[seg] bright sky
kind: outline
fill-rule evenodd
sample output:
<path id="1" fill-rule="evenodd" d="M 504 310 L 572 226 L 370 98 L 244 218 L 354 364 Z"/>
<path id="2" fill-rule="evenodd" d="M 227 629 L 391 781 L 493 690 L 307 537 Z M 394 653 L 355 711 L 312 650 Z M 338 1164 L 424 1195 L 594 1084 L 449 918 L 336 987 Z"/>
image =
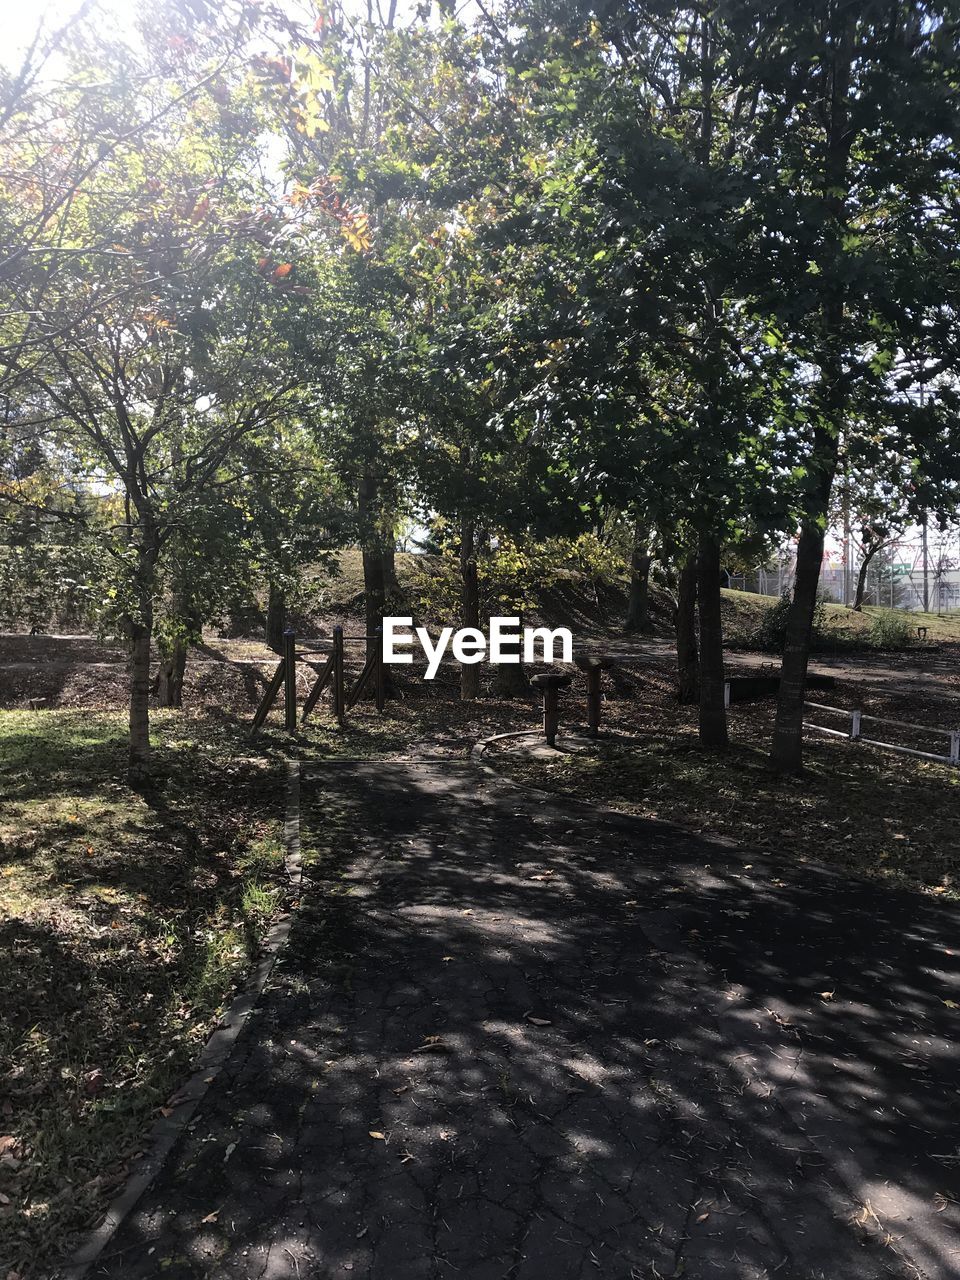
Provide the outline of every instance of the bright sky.
<path id="1" fill-rule="evenodd" d="M 81 0 L 0 0 L 0 63 L 9 66 L 17 63 L 36 32 L 38 24 L 42 21 L 47 31 L 54 31 L 81 6 Z M 111 15 L 112 22 L 126 14 L 132 18 L 144 0 L 95 0 L 96 7 Z M 476 15 L 474 0 L 463 0 L 457 12 L 466 19 Z M 346 9 L 358 12 L 358 16 L 366 14 L 366 0 L 346 0 Z M 416 7 L 416 0 L 399 0 L 398 14 L 401 18 Z M 387 9 L 386 0 L 382 0 L 382 8 Z"/>
<path id="2" fill-rule="evenodd" d="M 41 19 L 52 29 L 78 7 L 79 0 L 55 0 L 50 5 L 24 3 L 20 0 L 0 0 L 0 29 L 3 33 L 0 55 L 4 64 L 9 65 L 17 60 L 34 34 Z"/>

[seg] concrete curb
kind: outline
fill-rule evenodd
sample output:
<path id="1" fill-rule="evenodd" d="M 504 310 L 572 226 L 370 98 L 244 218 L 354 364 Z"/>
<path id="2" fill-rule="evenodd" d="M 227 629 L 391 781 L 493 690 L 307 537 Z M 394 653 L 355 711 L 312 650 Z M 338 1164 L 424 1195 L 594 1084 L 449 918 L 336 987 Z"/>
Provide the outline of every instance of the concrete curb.
<path id="1" fill-rule="evenodd" d="M 110 1204 L 103 1219 L 88 1235 L 67 1264 L 54 1274 L 62 1280 L 82 1280 L 100 1257 L 121 1225 L 159 1174 L 170 1154 L 188 1127 L 209 1088 L 227 1062 L 248 1018 L 264 989 L 280 952 L 289 935 L 293 917 L 288 913 L 272 924 L 265 937 L 260 960 L 206 1042 L 191 1076 L 174 1095 L 175 1105 L 170 1115 L 162 1117 L 152 1126 L 145 1140 L 146 1152 L 138 1161 L 122 1189 Z M 302 881 L 300 834 L 300 763 L 288 759 L 284 820 L 285 872 L 294 896 L 298 898 Z"/>

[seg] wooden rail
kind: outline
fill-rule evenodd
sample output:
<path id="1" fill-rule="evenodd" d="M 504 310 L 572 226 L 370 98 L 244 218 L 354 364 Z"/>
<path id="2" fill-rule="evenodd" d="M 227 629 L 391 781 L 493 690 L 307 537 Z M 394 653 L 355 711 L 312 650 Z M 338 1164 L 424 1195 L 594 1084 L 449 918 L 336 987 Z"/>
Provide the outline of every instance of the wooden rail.
<path id="1" fill-rule="evenodd" d="M 333 627 L 332 639 L 322 647 L 297 648 L 295 633 L 290 628 L 284 633 L 282 657 L 255 713 L 251 729 L 251 737 L 255 736 L 263 725 L 282 688 L 284 692 L 284 726 L 287 733 L 295 734 L 297 730 L 297 662 L 314 655 L 326 655 L 326 660 L 320 669 L 303 705 L 300 723 L 305 722 L 328 685 L 332 686 L 332 707 L 335 719 L 341 728 L 345 725 L 347 712 L 353 709 L 365 691 L 372 687 L 377 711 L 382 714 L 385 703 L 385 686 L 382 657 L 382 633 L 380 628 L 373 634 L 344 635 L 342 627 Z M 375 641 L 372 652 L 366 659 L 359 676 L 348 692 L 345 686 L 345 643 Z"/>

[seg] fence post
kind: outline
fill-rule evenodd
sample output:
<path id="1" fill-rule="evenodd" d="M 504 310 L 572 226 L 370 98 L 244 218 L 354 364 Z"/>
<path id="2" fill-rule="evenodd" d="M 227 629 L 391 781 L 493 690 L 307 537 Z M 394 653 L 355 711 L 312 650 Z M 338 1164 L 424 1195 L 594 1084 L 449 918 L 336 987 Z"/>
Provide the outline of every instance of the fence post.
<path id="1" fill-rule="evenodd" d="M 862 710 L 852 710 L 850 714 L 851 718 L 850 739 L 855 740 L 860 737 L 861 729 L 861 724 Z"/>
<path id="2" fill-rule="evenodd" d="M 297 690 L 296 675 L 296 666 L 295 633 L 291 628 L 287 628 L 283 634 L 284 682 L 284 698 L 285 728 L 287 733 L 295 735 L 297 727 L 297 717 L 296 694 Z"/>
<path id="3" fill-rule="evenodd" d="M 343 727 L 345 723 L 344 653 L 344 639 L 342 626 L 334 626 L 333 631 L 333 692 L 334 714 L 339 726 Z"/>
<path id="4" fill-rule="evenodd" d="M 378 713 L 384 713 L 385 699 L 383 661 L 382 626 L 376 628 L 376 648 L 374 678 L 375 688 L 375 700 Z"/>
<path id="5" fill-rule="evenodd" d="M 950 734 L 950 750 L 949 754 L 950 762 L 955 765 L 960 765 L 960 730 L 952 730 Z"/>

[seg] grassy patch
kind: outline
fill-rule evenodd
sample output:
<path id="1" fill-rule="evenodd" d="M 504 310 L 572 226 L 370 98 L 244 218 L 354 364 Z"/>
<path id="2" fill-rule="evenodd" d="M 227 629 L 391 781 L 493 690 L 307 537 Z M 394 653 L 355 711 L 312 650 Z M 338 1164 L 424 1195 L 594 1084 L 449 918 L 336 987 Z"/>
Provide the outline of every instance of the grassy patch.
<path id="1" fill-rule="evenodd" d="M 701 751 L 691 730 L 668 736 L 652 732 L 640 748 L 610 747 L 596 755 L 559 756 L 555 761 L 529 760 L 505 750 L 497 753 L 496 764 L 516 780 L 644 816 L 666 820 L 699 832 L 729 837 L 746 848 L 771 851 L 800 860 L 821 859 L 868 876 L 954 898 L 960 897 L 960 771 L 935 764 L 825 741 L 810 741 L 805 748 L 807 765 L 802 778 L 779 778 L 768 769 L 765 743 L 741 741 L 752 736 L 749 719 L 734 714 L 732 729 L 741 742 L 723 755 Z"/>
<path id="2" fill-rule="evenodd" d="M 120 716 L 74 712 L 7 712 L 0 714 L 0 985 L 4 993 L 4 1016 L 0 1024 L 0 1275 L 43 1276 L 79 1230 L 92 1224 L 123 1177 L 151 1118 L 183 1078 L 226 1000 L 248 968 L 282 894 L 281 773 L 266 756 L 237 756 L 235 742 L 218 726 L 176 714 L 156 715 L 156 747 L 164 784 L 145 798 L 123 784 L 124 726 Z"/>
<path id="3" fill-rule="evenodd" d="M 917 633 L 917 627 L 927 627 L 926 643 L 960 644 L 960 615 L 944 615 L 889 609 L 868 605 L 860 613 L 842 605 L 826 603 L 822 607 L 822 626 L 818 643 L 820 648 L 842 647 L 878 647 L 878 632 L 891 613 L 898 619 L 902 619 L 908 632 L 907 641 L 922 649 Z M 779 597 L 726 589 L 722 591 L 725 639 L 734 644 L 745 644 L 758 630 L 766 613 L 778 603 Z M 892 647 L 903 647 L 901 642 Z"/>

